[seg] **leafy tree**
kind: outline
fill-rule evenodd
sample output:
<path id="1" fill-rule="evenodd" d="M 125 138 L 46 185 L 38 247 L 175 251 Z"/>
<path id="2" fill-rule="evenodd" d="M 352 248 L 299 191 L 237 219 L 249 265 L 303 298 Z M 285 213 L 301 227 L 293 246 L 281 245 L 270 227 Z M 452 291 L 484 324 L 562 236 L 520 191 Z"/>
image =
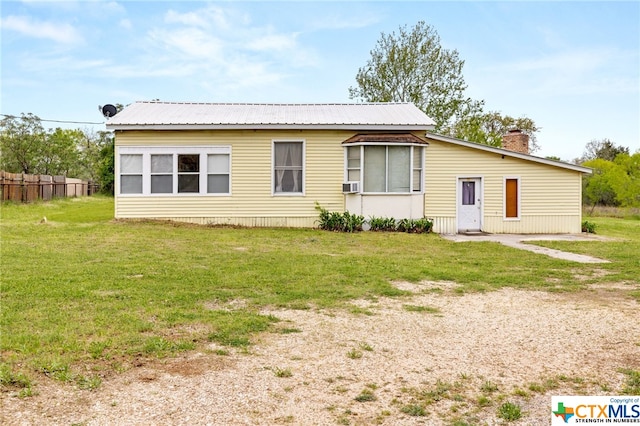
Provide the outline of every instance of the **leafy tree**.
<path id="1" fill-rule="evenodd" d="M 518 128 L 530 136 L 530 152 L 538 150 L 535 134 L 539 129 L 531 119 L 524 117 L 516 118 L 504 116 L 497 112 L 483 112 L 484 101 L 473 100 L 464 94 L 467 87 L 462 72 L 464 61 L 460 59 L 457 51 L 443 48 L 437 30 L 420 20 L 414 27 L 401 26 L 397 33 L 386 34 L 382 33 L 366 65 L 358 70 L 356 77 L 357 86 L 349 88 L 349 98 L 372 102 L 412 102 L 436 122 L 435 132 L 475 142 L 501 147 L 503 135 L 513 128 Z"/>
<path id="2" fill-rule="evenodd" d="M 42 158 L 41 151 L 46 142 L 46 133 L 41 124 L 40 118 L 30 113 L 28 114 L 21 114 L 21 117 L 7 116 L 0 121 L 0 149 L 1 153 L 0 164 L 1 169 L 10 172 L 32 174 L 37 173 Z"/>
<path id="3" fill-rule="evenodd" d="M 597 205 L 617 206 L 620 204 L 616 198 L 615 186 L 614 181 L 617 179 L 621 179 L 624 172 L 611 161 L 602 159 L 587 160 L 583 165 L 593 169 L 593 174 L 583 179 L 583 203 L 587 204 L 592 206 L 592 210 Z"/>
<path id="4" fill-rule="evenodd" d="M 114 193 L 115 149 L 115 143 L 112 132 L 101 132 L 105 142 L 102 147 L 100 153 L 100 161 L 98 167 L 98 181 L 100 182 L 101 192 L 106 194 L 113 195 Z"/>
<path id="5" fill-rule="evenodd" d="M 101 131 L 96 132 L 85 130 L 78 146 L 79 152 L 79 165 L 80 169 L 78 177 L 96 182 L 100 180 L 100 170 L 102 162 L 102 151 L 108 144 L 113 143 L 113 132 Z"/>
<path id="6" fill-rule="evenodd" d="M 598 158 L 610 161 L 614 161 L 618 154 L 629 154 L 629 149 L 626 147 L 616 145 L 608 139 L 594 139 L 587 143 L 581 161 L 582 162 Z"/>
<path id="7" fill-rule="evenodd" d="M 514 118 L 507 115 L 503 116 L 498 112 L 489 112 L 485 113 L 479 113 L 464 117 L 457 121 L 449 131 L 450 135 L 457 138 L 498 147 L 502 147 L 502 138 L 509 130 L 518 129 L 529 136 L 529 150 L 531 154 L 539 149 L 535 133 L 540 130 L 532 119 L 525 117 Z"/>
<path id="8" fill-rule="evenodd" d="M 624 180 L 620 181 L 619 185 L 615 186 L 617 200 L 620 202 L 622 206 L 635 207 L 640 207 L 640 150 L 632 155 L 624 152 L 617 155 L 614 160 L 614 164 L 620 166 L 625 172 L 628 178 Z"/>
<path id="9" fill-rule="evenodd" d="M 73 130 L 56 128 L 55 130 L 47 132 L 45 142 L 39 149 L 39 161 L 35 173 L 47 175 L 60 175 L 72 177 L 78 177 L 79 169 L 79 153 L 77 148 L 84 135 L 80 130 Z"/>
<path id="10" fill-rule="evenodd" d="M 368 102 L 412 102 L 436 122 L 436 131 L 450 127 L 457 119 L 480 112 L 483 102 L 470 99 L 464 93 L 467 87 L 462 74 L 464 61 L 460 59 L 456 50 L 449 50 L 442 47 L 439 36 L 434 28 L 421 21 L 412 28 L 400 27 L 398 33 L 382 34 L 366 65 L 358 70 L 356 77 L 357 86 L 348 88 L 350 99 L 358 99 Z"/>
<path id="11" fill-rule="evenodd" d="M 586 161 L 582 164 L 593 169 L 593 175 L 583 178 L 583 201 L 591 206 L 602 205 L 632 207 L 640 206 L 640 151 L 631 156 L 626 153 L 618 154 L 613 161 L 601 158 Z"/>
<path id="12" fill-rule="evenodd" d="M 0 122 L 0 147 L 1 151 L 0 162 L 0 169 L 14 173 L 54 175 L 62 175 L 96 181 L 102 178 L 101 169 L 106 154 L 102 151 L 107 147 L 113 157 L 113 134 L 109 132 L 99 132 L 95 133 L 78 129 L 50 129 L 45 131 L 39 118 L 32 114 L 22 114 L 21 117 L 7 116 Z M 111 186 L 113 185 L 113 176 L 106 178 Z M 113 158 L 111 160 L 111 175 L 113 175 Z"/>

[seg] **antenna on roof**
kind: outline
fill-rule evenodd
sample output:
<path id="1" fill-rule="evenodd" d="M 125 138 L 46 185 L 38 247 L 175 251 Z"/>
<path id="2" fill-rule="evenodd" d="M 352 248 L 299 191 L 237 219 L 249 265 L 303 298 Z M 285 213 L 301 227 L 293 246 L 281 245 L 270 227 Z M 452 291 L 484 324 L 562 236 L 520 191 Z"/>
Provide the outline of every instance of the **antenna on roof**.
<path id="1" fill-rule="evenodd" d="M 115 106 L 110 104 L 107 104 L 103 106 L 98 106 L 98 108 L 104 116 L 105 117 L 107 118 L 115 116 L 118 112 L 116 107 Z"/>

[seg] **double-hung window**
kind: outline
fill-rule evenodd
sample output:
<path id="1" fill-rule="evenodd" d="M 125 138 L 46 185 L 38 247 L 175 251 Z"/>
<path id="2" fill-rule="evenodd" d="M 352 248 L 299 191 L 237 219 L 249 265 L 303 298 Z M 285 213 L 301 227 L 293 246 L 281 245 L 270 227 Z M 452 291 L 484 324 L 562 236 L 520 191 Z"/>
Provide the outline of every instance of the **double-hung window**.
<path id="1" fill-rule="evenodd" d="M 217 193 L 218 194 L 225 194 L 230 192 L 230 158 L 229 154 L 209 154 L 207 158 L 207 192 L 211 194 Z"/>
<path id="2" fill-rule="evenodd" d="M 273 194 L 304 194 L 304 142 L 300 141 L 273 141 Z"/>
<path id="3" fill-rule="evenodd" d="M 151 193 L 173 193 L 173 155 L 169 154 L 153 154 L 150 156 L 151 164 Z"/>
<path id="4" fill-rule="evenodd" d="M 215 194 L 229 195 L 231 191 L 230 162 L 231 151 L 230 147 L 117 147 L 118 160 L 116 170 L 119 177 L 119 194 L 159 195 L 182 194 L 198 195 Z"/>
<path id="5" fill-rule="evenodd" d="M 143 185 L 143 154 L 122 154 L 120 157 L 120 194 L 133 194 L 142 193 Z"/>
<path id="6" fill-rule="evenodd" d="M 362 193 L 413 193 L 422 191 L 423 173 L 423 147 L 406 145 L 361 145 L 347 147 L 347 180 L 352 181 L 362 181 Z"/>
<path id="7" fill-rule="evenodd" d="M 200 183 L 200 154 L 177 154 L 178 184 L 178 193 L 199 193 Z"/>

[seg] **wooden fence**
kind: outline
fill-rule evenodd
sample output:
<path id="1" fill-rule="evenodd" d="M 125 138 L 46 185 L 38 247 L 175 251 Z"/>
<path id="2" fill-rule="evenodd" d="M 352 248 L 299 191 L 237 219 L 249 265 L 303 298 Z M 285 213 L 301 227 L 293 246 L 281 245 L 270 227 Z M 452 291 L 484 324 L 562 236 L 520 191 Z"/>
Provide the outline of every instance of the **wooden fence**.
<path id="1" fill-rule="evenodd" d="M 94 183 L 72 178 L 60 176 L 17 174 L 0 171 L 0 181 L 1 201 L 30 202 L 38 200 L 50 200 L 57 197 L 67 197 L 86 196 L 94 194 L 98 190 L 98 186 Z"/>

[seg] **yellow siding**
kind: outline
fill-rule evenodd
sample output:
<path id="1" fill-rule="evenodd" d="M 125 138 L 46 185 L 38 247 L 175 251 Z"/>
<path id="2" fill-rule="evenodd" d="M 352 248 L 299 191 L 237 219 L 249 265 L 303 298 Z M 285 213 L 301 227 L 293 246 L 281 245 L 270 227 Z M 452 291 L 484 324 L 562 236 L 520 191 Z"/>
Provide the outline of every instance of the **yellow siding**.
<path id="1" fill-rule="evenodd" d="M 456 208 L 456 186 L 458 177 L 481 177 L 483 186 L 483 230 L 492 233 L 573 233 L 580 232 L 581 213 L 581 173 L 556 167 L 501 155 L 429 139 L 430 144 L 426 151 L 425 170 L 425 216 L 434 218 L 434 231 L 444 233 L 457 233 Z M 504 177 L 520 177 L 520 220 L 504 220 Z"/>
<path id="2" fill-rule="evenodd" d="M 344 210 L 344 197 L 341 191 L 344 173 L 344 166 L 342 141 L 353 135 L 353 132 L 330 131 L 268 131 L 230 130 L 224 131 L 131 131 L 116 133 L 116 146 L 231 146 L 231 196 L 190 196 L 186 195 L 172 196 L 119 196 L 116 201 L 116 218 L 159 218 L 200 223 L 225 223 L 252 226 L 313 226 L 318 214 L 315 208 L 315 202 L 330 210 Z M 303 140 L 305 144 L 305 194 L 301 196 L 272 196 L 272 142 L 274 140 Z"/>

